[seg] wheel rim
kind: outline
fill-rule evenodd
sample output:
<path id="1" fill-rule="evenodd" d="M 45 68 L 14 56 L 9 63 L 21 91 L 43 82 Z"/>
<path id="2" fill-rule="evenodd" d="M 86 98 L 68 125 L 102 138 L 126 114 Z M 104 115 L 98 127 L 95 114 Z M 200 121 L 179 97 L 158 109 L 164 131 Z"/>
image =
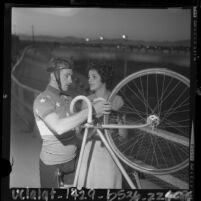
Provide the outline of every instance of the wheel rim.
<path id="1" fill-rule="evenodd" d="M 125 105 L 119 110 L 119 114 L 126 114 L 126 119 L 124 124 L 143 124 L 152 119 L 156 121 L 154 125 L 141 129 L 136 129 L 128 130 L 128 136 L 126 140 L 120 141 L 117 135 L 117 130 L 109 129 L 105 130 L 107 138 L 114 152 L 118 155 L 121 160 L 129 166 L 142 172 L 156 174 L 168 174 L 184 168 L 188 165 L 189 159 L 189 134 L 190 130 L 189 99 L 190 92 L 189 87 L 189 80 L 183 76 L 170 70 L 156 68 L 158 69 L 149 69 L 140 71 L 129 76 L 119 83 L 112 92 L 108 100 L 112 102 L 115 96 L 119 95 L 123 98 Z M 107 124 L 114 123 L 114 119 L 112 119 L 112 115 L 106 115 L 104 118 L 104 123 Z"/>

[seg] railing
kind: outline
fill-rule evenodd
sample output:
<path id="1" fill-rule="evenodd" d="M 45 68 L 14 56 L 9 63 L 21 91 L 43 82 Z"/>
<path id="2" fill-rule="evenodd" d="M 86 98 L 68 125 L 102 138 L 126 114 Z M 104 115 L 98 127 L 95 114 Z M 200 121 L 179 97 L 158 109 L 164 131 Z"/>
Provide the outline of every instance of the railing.
<path id="1" fill-rule="evenodd" d="M 16 69 L 21 63 L 22 62 L 27 51 L 31 49 L 31 46 L 27 46 L 23 51 L 21 56 L 15 64 L 12 69 L 11 74 L 11 106 L 12 108 L 24 122 L 29 128 L 33 129 L 37 128 L 35 126 L 35 122 L 33 116 L 33 103 L 34 99 L 40 92 L 39 90 L 32 88 L 21 83 L 14 75 L 14 73 Z"/>

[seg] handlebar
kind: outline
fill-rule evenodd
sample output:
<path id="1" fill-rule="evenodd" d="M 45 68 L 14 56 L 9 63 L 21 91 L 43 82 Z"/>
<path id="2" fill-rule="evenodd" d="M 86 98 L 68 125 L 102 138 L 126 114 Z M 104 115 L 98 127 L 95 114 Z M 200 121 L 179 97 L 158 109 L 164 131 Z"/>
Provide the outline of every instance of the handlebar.
<path id="1" fill-rule="evenodd" d="M 86 102 L 88 107 L 88 112 L 89 110 L 88 115 L 87 122 L 91 124 L 92 122 L 92 104 L 89 99 L 85 96 L 82 95 L 76 96 L 72 101 L 70 105 L 70 113 L 74 114 L 72 113 L 74 113 L 74 109 L 73 111 L 75 103 L 79 100 L 82 100 Z"/>

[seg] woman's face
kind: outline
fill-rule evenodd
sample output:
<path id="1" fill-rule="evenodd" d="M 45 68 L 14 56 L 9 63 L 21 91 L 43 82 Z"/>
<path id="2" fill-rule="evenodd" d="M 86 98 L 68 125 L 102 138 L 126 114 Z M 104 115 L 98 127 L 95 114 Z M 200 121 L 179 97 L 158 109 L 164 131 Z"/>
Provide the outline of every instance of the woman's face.
<path id="1" fill-rule="evenodd" d="M 98 72 L 97 71 L 92 69 L 93 70 L 89 70 L 88 78 L 89 86 L 91 91 L 96 91 L 102 87 L 104 84 L 105 86 L 105 84 L 101 82 L 101 78 Z"/>

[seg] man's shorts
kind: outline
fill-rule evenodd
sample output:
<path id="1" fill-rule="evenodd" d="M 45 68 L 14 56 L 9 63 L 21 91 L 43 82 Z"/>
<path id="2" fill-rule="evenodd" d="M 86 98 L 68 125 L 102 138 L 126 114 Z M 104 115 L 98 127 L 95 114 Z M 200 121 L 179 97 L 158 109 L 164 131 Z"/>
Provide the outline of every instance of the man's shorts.
<path id="1" fill-rule="evenodd" d="M 58 188 L 59 184 L 58 183 L 58 176 L 57 171 L 58 169 L 63 173 L 64 177 L 63 179 L 64 183 L 64 184 L 71 185 L 73 184 L 77 162 L 77 158 L 74 159 L 68 162 L 62 164 L 52 165 L 47 165 L 42 162 L 42 160 L 40 160 L 40 178 L 41 188 Z"/>

